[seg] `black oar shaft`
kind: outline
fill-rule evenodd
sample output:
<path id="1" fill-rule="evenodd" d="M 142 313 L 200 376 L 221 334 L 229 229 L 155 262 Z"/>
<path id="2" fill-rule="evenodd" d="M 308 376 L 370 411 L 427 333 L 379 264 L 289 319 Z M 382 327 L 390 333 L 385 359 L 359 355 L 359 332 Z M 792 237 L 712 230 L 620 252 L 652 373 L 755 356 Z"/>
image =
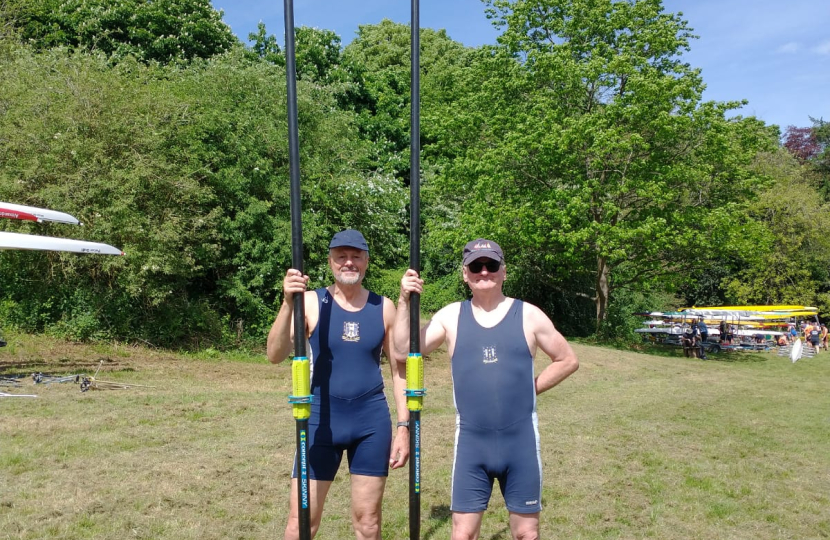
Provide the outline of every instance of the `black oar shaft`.
<path id="1" fill-rule="evenodd" d="M 408 407 L 410 418 L 410 469 L 409 508 L 410 540 L 420 540 L 421 442 L 421 413 L 423 389 L 423 365 L 420 353 L 420 295 L 413 292 L 410 296 L 410 353 L 407 366 Z M 419 0 L 411 0 L 411 109 L 410 130 L 411 134 L 410 149 L 410 268 L 420 272 L 421 268 L 420 253 L 420 39 Z"/>
<path id="2" fill-rule="evenodd" d="M 295 293 L 293 298 L 294 310 L 294 346 L 296 370 L 292 369 L 295 390 L 292 396 L 296 429 L 299 534 L 300 540 L 311 540 L 310 493 L 307 473 L 308 415 L 309 404 L 299 402 L 308 395 L 308 361 L 306 357 L 304 302 L 303 294 Z M 296 81 L 295 42 L 293 0 L 284 0 L 286 69 L 287 83 L 287 105 L 289 153 L 290 201 L 292 242 L 292 267 L 303 273 L 302 213 L 301 206 L 299 137 Z"/>
<path id="3" fill-rule="evenodd" d="M 295 44 L 294 29 L 293 0 L 284 0 L 285 8 L 285 42 L 287 89 L 287 105 L 289 152 L 290 201 L 291 217 L 292 247 L 292 267 L 303 272 L 302 222 L 301 205 L 299 139 L 296 76 Z M 295 348 L 295 354 L 305 353 L 305 339 L 297 338 L 302 334 L 298 332 L 295 336 Z M 295 308 L 295 323 L 298 311 L 302 314 L 302 302 L 299 302 L 300 311 Z M 299 294 L 295 296 L 295 302 L 298 296 L 303 297 Z"/>
<path id="4" fill-rule="evenodd" d="M 419 13 L 419 0 L 412 0 L 411 45 L 411 108 L 410 129 L 411 133 L 410 148 L 410 215 L 411 219 L 410 234 L 410 265 L 413 270 L 420 271 L 420 95 L 420 72 L 419 68 L 420 58 Z M 419 332 L 414 332 L 414 340 L 418 341 Z M 412 352 L 420 352 L 419 349 L 412 349 Z"/>

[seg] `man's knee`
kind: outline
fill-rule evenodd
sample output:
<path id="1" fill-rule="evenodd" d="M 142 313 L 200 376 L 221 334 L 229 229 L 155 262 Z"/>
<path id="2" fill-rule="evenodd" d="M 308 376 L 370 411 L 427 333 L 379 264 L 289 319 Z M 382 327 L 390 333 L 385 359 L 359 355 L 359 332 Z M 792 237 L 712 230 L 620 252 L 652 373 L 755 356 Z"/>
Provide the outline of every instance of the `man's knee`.
<path id="1" fill-rule="evenodd" d="M 510 520 L 511 533 L 514 540 L 539 540 L 539 514 L 521 514 L 511 513 Z"/>
<path id="2" fill-rule="evenodd" d="M 477 531 L 467 529 L 463 528 L 454 527 L 452 531 L 451 540 L 475 540 L 478 538 Z"/>
<path id="3" fill-rule="evenodd" d="M 454 512 L 452 522 L 452 532 L 451 536 L 452 540 L 475 540 L 479 538 L 482 517 L 483 513 L 466 513 Z"/>
<path id="4" fill-rule="evenodd" d="M 284 536 L 284 540 L 299 540 L 300 536 L 299 525 L 298 519 L 289 518 L 286 528 Z M 312 538 L 316 536 L 317 531 L 319 527 L 319 519 L 317 523 L 312 522 L 310 528 Z"/>
<path id="5" fill-rule="evenodd" d="M 353 516 L 353 525 L 357 538 L 380 538 L 381 525 L 380 524 L 380 514 L 373 512 L 362 512 Z"/>

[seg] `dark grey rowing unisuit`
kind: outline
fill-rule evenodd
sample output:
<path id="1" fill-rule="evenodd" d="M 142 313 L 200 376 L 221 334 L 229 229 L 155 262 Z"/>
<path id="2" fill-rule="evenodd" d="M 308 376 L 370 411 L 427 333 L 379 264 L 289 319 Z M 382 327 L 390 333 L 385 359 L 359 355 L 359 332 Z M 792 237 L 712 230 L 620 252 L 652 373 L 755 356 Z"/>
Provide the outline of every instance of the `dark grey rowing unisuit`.
<path id="1" fill-rule="evenodd" d="M 486 509 L 491 495 L 494 480 L 498 479 L 508 510 L 518 513 L 535 513 L 541 510 L 542 469 L 539 442 L 533 360 L 527 345 L 523 327 L 523 302 L 514 299 L 505 317 L 493 328 L 483 328 L 474 318 L 470 301 L 461 304 L 455 345 L 451 361 L 457 419 L 455 452 L 453 470 L 451 510 L 459 512 L 479 512 Z"/>

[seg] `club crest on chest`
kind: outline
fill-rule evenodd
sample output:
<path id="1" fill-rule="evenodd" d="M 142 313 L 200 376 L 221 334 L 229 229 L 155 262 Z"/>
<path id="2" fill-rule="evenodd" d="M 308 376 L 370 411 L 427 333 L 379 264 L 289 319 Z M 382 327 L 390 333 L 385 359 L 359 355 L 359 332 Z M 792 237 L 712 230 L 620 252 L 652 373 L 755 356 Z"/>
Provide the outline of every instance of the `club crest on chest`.
<path id="1" fill-rule="evenodd" d="M 357 342 L 360 340 L 359 327 L 359 323 L 346 321 L 344 325 L 342 340 L 348 342 Z"/>
<path id="2" fill-rule="evenodd" d="M 489 347 L 483 347 L 483 364 L 489 364 L 499 362 L 496 353 L 496 348 L 493 346 Z"/>

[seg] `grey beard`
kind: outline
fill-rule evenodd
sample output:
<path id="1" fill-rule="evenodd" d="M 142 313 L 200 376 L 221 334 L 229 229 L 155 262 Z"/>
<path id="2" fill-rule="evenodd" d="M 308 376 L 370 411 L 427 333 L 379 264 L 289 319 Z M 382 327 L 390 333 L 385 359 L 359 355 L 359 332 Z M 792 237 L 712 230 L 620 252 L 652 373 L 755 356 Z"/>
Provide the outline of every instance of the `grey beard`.
<path id="1" fill-rule="evenodd" d="M 360 282 L 360 277 L 359 273 L 354 277 L 344 277 L 341 272 L 335 275 L 335 280 L 339 283 L 343 285 L 352 285 L 356 284 Z"/>

